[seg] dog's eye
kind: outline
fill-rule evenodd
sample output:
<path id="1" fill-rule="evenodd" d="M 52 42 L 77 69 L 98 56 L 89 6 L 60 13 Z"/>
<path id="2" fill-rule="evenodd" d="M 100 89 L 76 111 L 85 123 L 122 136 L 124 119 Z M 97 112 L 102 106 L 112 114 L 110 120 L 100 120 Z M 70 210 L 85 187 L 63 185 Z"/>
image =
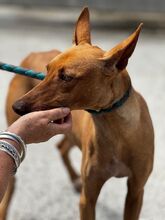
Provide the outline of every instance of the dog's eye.
<path id="1" fill-rule="evenodd" d="M 64 81 L 69 82 L 73 79 L 73 77 L 68 75 L 63 71 L 60 71 L 59 76 L 60 79 Z"/>

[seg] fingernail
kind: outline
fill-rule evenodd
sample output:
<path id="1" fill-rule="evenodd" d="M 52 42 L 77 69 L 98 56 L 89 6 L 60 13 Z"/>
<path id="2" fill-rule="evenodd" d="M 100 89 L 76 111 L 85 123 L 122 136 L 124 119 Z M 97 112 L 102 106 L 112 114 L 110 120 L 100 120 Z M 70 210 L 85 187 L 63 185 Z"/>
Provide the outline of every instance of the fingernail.
<path id="1" fill-rule="evenodd" d="M 69 114 L 70 113 L 70 109 L 66 107 L 67 108 L 63 108 L 62 110 L 64 114 Z"/>

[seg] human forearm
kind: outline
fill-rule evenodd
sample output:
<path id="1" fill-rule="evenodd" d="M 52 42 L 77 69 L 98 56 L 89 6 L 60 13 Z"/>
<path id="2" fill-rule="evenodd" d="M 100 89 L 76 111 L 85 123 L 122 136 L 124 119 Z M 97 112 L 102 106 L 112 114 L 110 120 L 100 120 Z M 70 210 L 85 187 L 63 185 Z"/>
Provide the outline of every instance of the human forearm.
<path id="1" fill-rule="evenodd" d="M 10 178 L 13 174 L 14 166 L 14 161 L 6 152 L 0 151 L 0 203 L 2 199 L 5 192 Z"/>
<path id="2" fill-rule="evenodd" d="M 14 174 L 15 163 L 12 157 L 7 154 L 7 153 L 0 150 L 0 203 L 2 199 L 6 190 L 8 183 L 9 180 Z M 15 142 L 11 140 L 4 139 L 0 139 L 2 141 L 6 141 L 11 144 L 19 151 L 20 151 L 20 145 Z"/>

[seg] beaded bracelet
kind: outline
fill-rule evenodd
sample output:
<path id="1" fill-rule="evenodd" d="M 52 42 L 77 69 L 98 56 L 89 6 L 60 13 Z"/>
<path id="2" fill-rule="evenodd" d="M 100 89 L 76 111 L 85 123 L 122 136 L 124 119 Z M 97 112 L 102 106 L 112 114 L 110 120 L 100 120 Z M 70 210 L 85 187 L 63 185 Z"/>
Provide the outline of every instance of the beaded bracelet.
<path id="1" fill-rule="evenodd" d="M 26 145 L 20 136 L 17 135 L 13 133 L 7 131 L 4 131 L 0 132 L 0 150 L 5 152 L 10 156 L 13 158 L 15 164 L 14 173 L 16 173 L 17 169 L 20 165 L 20 164 L 24 159 L 26 155 L 27 146 Z M 4 140 L 4 139 L 6 139 L 14 141 L 18 146 L 18 143 L 21 151 L 20 154 L 17 149 L 11 144 Z M 3 140 L 1 140 L 2 138 Z"/>
<path id="2" fill-rule="evenodd" d="M 13 158 L 15 164 L 14 173 L 16 173 L 18 167 L 20 166 L 21 160 L 20 156 L 16 148 L 12 145 L 5 141 L 0 141 L 0 150 L 6 152 L 7 154 Z"/>
<path id="3" fill-rule="evenodd" d="M 3 137 L 4 138 L 12 140 L 19 144 L 19 145 L 21 148 L 21 162 L 23 161 L 26 155 L 27 147 L 25 143 L 24 142 L 21 137 L 13 133 L 7 131 L 4 131 L 0 132 L 0 139 Z"/>
<path id="4" fill-rule="evenodd" d="M 5 140 L 11 140 L 15 142 L 16 142 L 17 146 L 18 144 L 21 149 L 20 143 L 17 141 L 11 136 L 5 134 L 1 134 L 0 132 L 0 142 L 2 138 L 3 139 L 2 142 L 5 138 Z M 21 162 L 23 157 L 23 152 L 20 153 L 18 152 L 21 159 Z"/>

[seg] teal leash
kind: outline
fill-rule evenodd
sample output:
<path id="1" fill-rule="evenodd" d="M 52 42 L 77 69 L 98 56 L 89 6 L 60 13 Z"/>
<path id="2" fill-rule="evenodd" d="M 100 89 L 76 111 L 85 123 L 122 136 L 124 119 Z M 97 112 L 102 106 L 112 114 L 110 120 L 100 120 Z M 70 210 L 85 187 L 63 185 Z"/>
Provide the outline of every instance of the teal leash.
<path id="1" fill-rule="evenodd" d="M 40 80 L 43 80 L 45 78 L 45 74 L 42 72 L 36 72 L 32 70 L 27 69 L 22 67 L 16 66 L 9 64 L 5 64 L 7 63 L 0 62 L 0 69 L 3 70 L 11 72 L 22 75 L 26 76 Z"/>

